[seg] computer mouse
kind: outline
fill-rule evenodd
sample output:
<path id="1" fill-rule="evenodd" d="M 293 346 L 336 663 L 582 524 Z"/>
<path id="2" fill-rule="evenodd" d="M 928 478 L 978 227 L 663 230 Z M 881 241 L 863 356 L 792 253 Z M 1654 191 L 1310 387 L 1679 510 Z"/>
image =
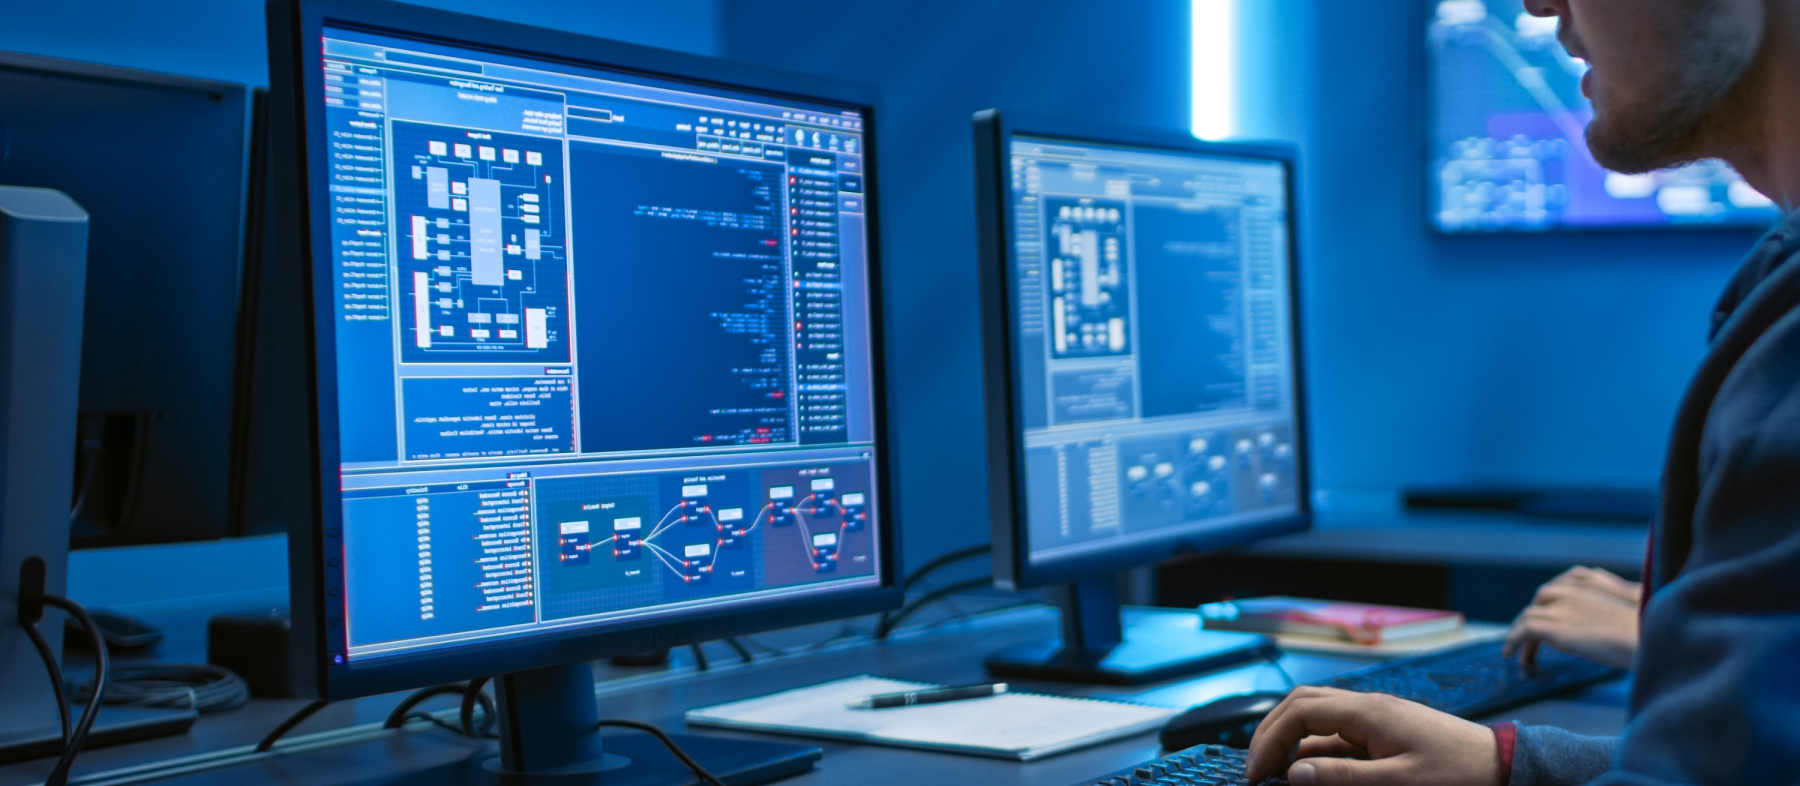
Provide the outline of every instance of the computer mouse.
<path id="1" fill-rule="evenodd" d="M 1285 698 L 1287 694 L 1279 692 L 1259 692 L 1227 696 L 1190 708 L 1168 721 L 1159 733 L 1159 741 L 1164 750 L 1180 750 L 1198 745 L 1211 744 L 1247 749 L 1258 723 Z"/>

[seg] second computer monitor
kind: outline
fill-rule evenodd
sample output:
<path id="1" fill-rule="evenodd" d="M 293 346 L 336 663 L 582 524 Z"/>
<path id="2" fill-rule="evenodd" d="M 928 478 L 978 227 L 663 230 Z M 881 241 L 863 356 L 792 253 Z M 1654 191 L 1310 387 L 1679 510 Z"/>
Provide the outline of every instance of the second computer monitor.
<path id="1" fill-rule="evenodd" d="M 1309 526 L 1298 338 L 1292 154 L 1284 147 L 1208 144 L 1170 133 L 990 111 L 976 115 L 976 136 L 991 508 L 996 583 L 1010 589 L 1064 584 L 1062 640 L 1022 645 L 988 659 L 989 671 L 1005 676 L 1133 685 L 1268 654 L 1268 642 L 1254 637 L 1125 629 L 1113 574 L 1177 554 L 1222 549 Z"/>
<path id="2" fill-rule="evenodd" d="M 1209 144 L 1130 129 L 1103 129 L 994 113 L 981 135 L 996 153 L 991 193 L 1004 199 L 984 216 L 998 242 L 989 242 L 989 369 L 998 579 L 1005 585 L 1025 588 L 1154 561 L 1180 551 L 1218 549 L 1306 526 L 1308 503 L 1295 288 L 1292 156 L 1281 147 Z"/>

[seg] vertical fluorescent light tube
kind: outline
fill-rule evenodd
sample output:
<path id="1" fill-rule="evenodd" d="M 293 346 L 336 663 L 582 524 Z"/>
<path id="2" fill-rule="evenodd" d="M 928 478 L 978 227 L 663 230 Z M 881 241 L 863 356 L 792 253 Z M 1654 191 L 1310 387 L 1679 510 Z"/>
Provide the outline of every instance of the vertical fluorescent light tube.
<path id="1" fill-rule="evenodd" d="M 1236 0 L 1190 0 L 1192 69 L 1191 86 L 1192 107 L 1191 134 L 1197 138 L 1211 140 L 1226 139 L 1236 134 Z"/>

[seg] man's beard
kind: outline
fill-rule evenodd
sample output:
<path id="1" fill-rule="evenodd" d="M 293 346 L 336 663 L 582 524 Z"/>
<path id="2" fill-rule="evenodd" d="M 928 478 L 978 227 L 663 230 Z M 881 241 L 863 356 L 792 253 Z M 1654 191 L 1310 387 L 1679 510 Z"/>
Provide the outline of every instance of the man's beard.
<path id="1" fill-rule="evenodd" d="M 1742 109 L 1750 91 L 1748 75 L 1760 48 L 1756 43 L 1736 40 L 1708 17 L 1713 3 L 1701 1 L 1687 22 L 1668 34 L 1679 54 L 1668 61 L 1671 67 L 1662 72 L 1658 88 L 1643 91 L 1643 99 L 1624 105 L 1596 103 L 1597 114 L 1585 133 L 1594 160 L 1607 169 L 1632 175 L 1671 167 L 1718 155 L 1722 146 L 1742 142 L 1752 131 L 1753 118 Z"/>

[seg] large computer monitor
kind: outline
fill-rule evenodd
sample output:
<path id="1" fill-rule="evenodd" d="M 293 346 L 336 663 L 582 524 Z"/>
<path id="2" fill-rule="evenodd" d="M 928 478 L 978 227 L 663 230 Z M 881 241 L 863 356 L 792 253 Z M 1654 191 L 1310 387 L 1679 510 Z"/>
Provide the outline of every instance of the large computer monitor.
<path id="1" fill-rule="evenodd" d="M 0 184 L 56 188 L 73 197 L 91 217 L 84 317 L 72 545 L 79 548 L 214 539 L 244 534 L 234 510 L 239 312 L 244 241 L 250 95 L 243 85 L 0 52 Z"/>
<path id="2" fill-rule="evenodd" d="M 1429 84 L 1428 118 L 1430 225 L 1445 233 L 1680 227 L 1763 229 L 1779 218 L 1779 210 L 1722 161 L 1710 160 L 1651 174 L 1627 175 L 1607 172 L 1595 162 L 1586 144 L 1585 130 L 1594 113 L 1580 86 L 1587 64 L 1570 56 L 1557 39 L 1557 19 L 1532 16 L 1519 0 L 1436 0 L 1426 5 Z"/>
<path id="3" fill-rule="evenodd" d="M 269 6 L 276 194 L 287 256 L 275 272 L 306 292 L 307 405 L 313 510 L 289 532 L 299 684 L 322 697 L 345 697 L 498 674 L 504 770 L 534 771 L 597 754 L 588 660 L 897 607 L 892 468 L 885 413 L 873 91 L 850 84 L 390 2 L 275 0 Z"/>
<path id="4" fill-rule="evenodd" d="M 1181 634 L 1148 642 L 1121 630 L 1112 572 L 1185 553 L 1222 549 L 1307 527 L 1310 519 L 1299 339 L 1293 154 L 1284 146 L 1202 143 L 1180 134 L 990 110 L 975 116 L 991 514 L 996 582 L 1005 589 L 1065 585 L 1063 640 L 1003 653 L 988 662 L 995 673 L 1110 682 L 1140 682 L 1207 667 L 1256 648 L 1231 637 Z"/>

